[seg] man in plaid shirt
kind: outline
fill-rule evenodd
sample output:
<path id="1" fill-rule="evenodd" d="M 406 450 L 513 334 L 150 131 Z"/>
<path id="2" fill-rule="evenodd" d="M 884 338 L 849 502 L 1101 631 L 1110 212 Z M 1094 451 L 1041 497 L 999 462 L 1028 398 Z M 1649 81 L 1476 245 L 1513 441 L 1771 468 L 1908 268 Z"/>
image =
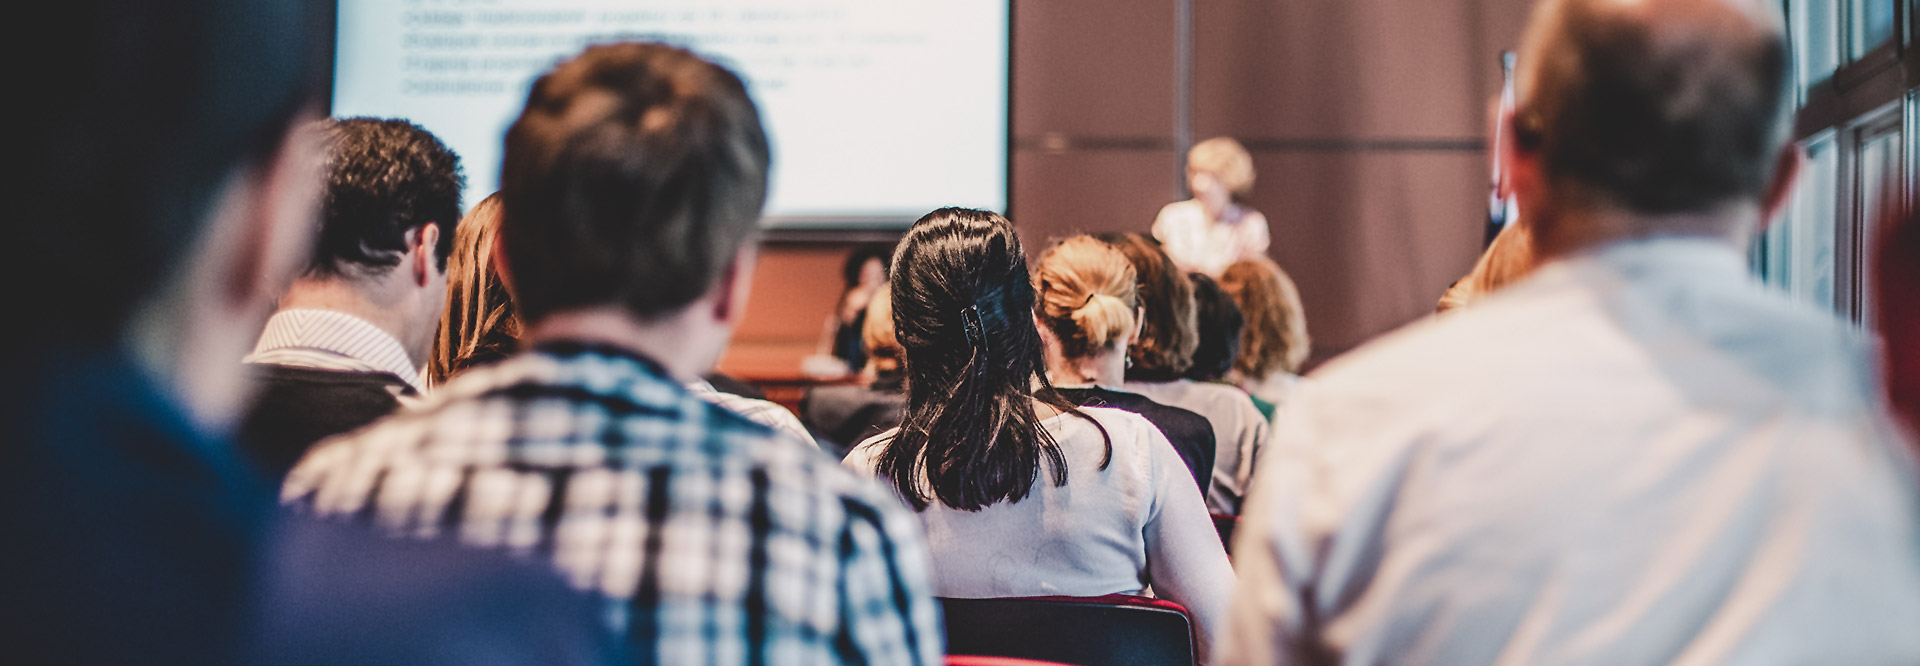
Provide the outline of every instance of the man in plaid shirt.
<path id="1" fill-rule="evenodd" d="M 496 365 L 462 374 L 415 408 L 363 431 L 319 445 L 289 476 L 282 499 L 317 514 L 370 523 L 397 536 L 443 538 L 548 560 L 577 587 L 605 597 L 610 620 L 645 662 L 674 663 L 938 664 L 942 639 L 916 519 L 885 490 L 853 476 L 818 450 L 698 397 L 684 386 L 716 361 L 743 309 L 754 256 L 752 238 L 765 197 L 769 151 L 757 112 L 736 75 L 674 47 L 619 43 L 591 48 L 536 81 L 525 111 L 508 132 L 502 176 L 503 216 L 499 253 L 526 325 L 527 350 Z"/>

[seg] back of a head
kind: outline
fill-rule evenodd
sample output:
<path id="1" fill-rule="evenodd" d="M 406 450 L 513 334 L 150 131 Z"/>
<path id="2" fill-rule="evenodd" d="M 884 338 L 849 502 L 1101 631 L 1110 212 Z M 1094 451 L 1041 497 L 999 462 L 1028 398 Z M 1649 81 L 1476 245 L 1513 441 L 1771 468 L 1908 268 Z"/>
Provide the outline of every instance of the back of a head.
<path id="1" fill-rule="evenodd" d="M 407 236 L 428 224 L 438 225 L 440 233 L 434 255 L 443 269 L 456 239 L 465 179 L 457 156 L 433 134 L 406 120 L 359 117 L 325 121 L 326 177 L 322 223 L 306 273 L 308 278 L 357 278 L 383 275 L 398 265 L 408 248 Z"/>
<path id="2" fill-rule="evenodd" d="M 1043 457 L 1053 470 L 1054 483 L 1065 484 L 1066 470 L 1063 454 L 1036 416 L 1035 398 L 1069 412 L 1075 410 L 1053 393 L 1043 372 L 1043 347 L 1033 320 L 1034 295 L 1023 248 L 1011 222 L 996 213 L 946 207 L 925 215 L 910 228 L 896 250 L 890 287 L 896 333 L 905 353 L 908 405 L 901 429 L 880 454 L 876 466 L 916 508 L 924 508 L 933 497 L 948 507 L 972 511 L 1003 501 L 1018 501 L 1028 494 L 1039 475 Z"/>
<path id="3" fill-rule="evenodd" d="M 508 132 L 502 171 L 503 240 L 516 300 L 526 321 L 533 322 L 550 313 L 575 308 L 618 305 L 642 320 L 675 313 L 708 292 L 755 233 L 768 186 L 769 147 L 757 110 L 737 75 L 679 48 L 654 44 L 624 43 L 592 47 L 536 80 L 524 111 Z"/>
<path id="4" fill-rule="evenodd" d="M 1090 236 L 1081 235 L 1065 239 L 1042 254 L 1033 282 L 1038 293 L 1037 313 L 1060 341 L 1063 353 L 1070 359 L 1086 358 L 1127 338 L 1135 327 L 1137 278 L 1132 264 L 1115 248 Z"/>
<path id="5" fill-rule="evenodd" d="M 1198 341 L 1192 362 L 1185 376 L 1196 381 L 1215 381 L 1221 379 L 1233 368 L 1240 351 L 1245 320 L 1239 307 L 1216 281 L 1202 273 L 1190 273 L 1188 277 L 1193 286 L 1196 308 L 1196 329 Z"/>
<path id="6" fill-rule="evenodd" d="M 1311 341 L 1299 292 L 1293 281 L 1276 263 L 1264 258 L 1236 261 L 1225 269 L 1220 280 L 1221 287 L 1239 306 L 1246 321 L 1239 354 L 1233 366 L 1241 375 L 1254 380 L 1263 379 L 1275 372 L 1299 374 L 1310 354 Z"/>
<path id="7" fill-rule="evenodd" d="M 1539 154 L 1552 196 L 1566 206 L 1604 206 L 1647 215 L 1703 212 L 1762 197 L 1774 174 L 1778 152 L 1785 145 L 1791 108 L 1787 48 L 1774 3 L 1752 0 L 1549 0 L 1538 6 L 1520 60 L 1516 140 L 1521 149 Z"/>
<path id="8" fill-rule="evenodd" d="M 493 249 L 499 234 L 501 214 L 500 196 L 496 193 L 481 201 L 460 221 L 447 267 L 448 295 L 429 364 L 429 374 L 435 384 L 442 384 L 461 371 L 502 358 L 513 350 L 522 327 L 509 292 L 493 261 Z"/>
<path id="9" fill-rule="evenodd" d="M 1135 233 L 1112 233 L 1097 237 L 1120 251 L 1133 264 L 1138 282 L 1138 303 L 1144 310 L 1144 323 L 1140 337 L 1129 349 L 1129 359 L 1134 362 L 1127 372 L 1128 381 L 1164 382 L 1179 379 L 1191 365 L 1193 353 L 1198 344 L 1197 325 L 1191 283 L 1159 246 L 1145 236 Z"/>
<path id="10" fill-rule="evenodd" d="M 9 153 L 23 169 L 7 179 L 14 220 L 0 254 L 0 281 L 36 287 L 15 289 L 17 317 L 5 335 L 98 343 L 119 339 L 134 310 L 177 272 L 188 249 L 199 240 L 224 184 L 243 169 L 262 165 L 278 150 L 296 116 L 316 105 L 321 68 L 309 3 L 290 0 L 199 0 L 159 3 L 130 0 L 77 0 L 37 6 L 31 21 L 23 15 L 10 22 L 9 40 L 52 55 L 11 69 L 9 87 L 32 99 L 11 106 L 18 128 Z"/>

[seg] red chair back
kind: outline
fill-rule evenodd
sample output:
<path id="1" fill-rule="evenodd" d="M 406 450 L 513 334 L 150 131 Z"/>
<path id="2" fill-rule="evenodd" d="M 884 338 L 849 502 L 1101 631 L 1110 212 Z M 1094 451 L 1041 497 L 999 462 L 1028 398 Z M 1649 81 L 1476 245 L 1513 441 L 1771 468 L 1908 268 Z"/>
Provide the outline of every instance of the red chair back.
<path id="1" fill-rule="evenodd" d="M 1195 660 L 1194 641 L 1190 620 L 1184 608 L 1171 602 L 1127 595 L 1108 595 L 1100 597 L 1043 597 L 976 599 L 942 598 L 949 653 L 1046 661 L 1093 666 L 1143 666 L 1192 665 Z"/>
<path id="2" fill-rule="evenodd" d="M 1909 427 L 1920 431 L 1920 222 L 1915 213 L 1906 213 L 1891 220 L 1881 239 L 1874 286 L 1875 312 L 1886 347 L 1884 374 L 1889 400 Z"/>

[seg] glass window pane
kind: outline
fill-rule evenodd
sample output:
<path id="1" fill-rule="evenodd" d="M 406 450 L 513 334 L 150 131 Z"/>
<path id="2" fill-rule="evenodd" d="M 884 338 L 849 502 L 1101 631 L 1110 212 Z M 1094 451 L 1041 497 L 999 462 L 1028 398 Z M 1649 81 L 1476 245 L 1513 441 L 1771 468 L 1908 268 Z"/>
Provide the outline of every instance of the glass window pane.
<path id="1" fill-rule="evenodd" d="M 1835 218 L 1837 213 L 1838 167 L 1836 142 L 1831 134 L 1806 143 L 1808 159 L 1795 200 L 1792 226 L 1784 234 L 1788 239 L 1779 259 L 1790 267 L 1789 286 L 1796 299 L 1831 309 L 1836 307 L 1834 296 L 1835 272 Z"/>
<path id="2" fill-rule="evenodd" d="M 1877 228 L 1896 203 L 1896 194 L 1900 187 L 1900 155 L 1902 135 L 1898 129 L 1864 139 L 1860 151 L 1860 172 L 1859 228 L 1854 237 L 1869 245 L 1877 238 Z M 1864 268 L 1871 263 L 1870 253 L 1863 251 L 1858 259 L 1859 271 L 1855 284 L 1864 284 L 1868 273 Z M 1861 310 L 1858 320 L 1863 323 L 1871 321 L 1870 312 L 1866 309 L 1871 299 L 1860 298 Z"/>
<path id="3" fill-rule="evenodd" d="M 1791 5 L 1794 58 L 1798 66 L 1798 78 L 1804 90 L 1830 79 L 1839 64 L 1838 4 L 1833 0 L 1809 0 Z"/>
<path id="4" fill-rule="evenodd" d="M 1850 21 L 1849 29 L 1852 58 L 1856 59 L 1893 38 L 1895 31 L 1896 0 L 1850 0 Z"/>

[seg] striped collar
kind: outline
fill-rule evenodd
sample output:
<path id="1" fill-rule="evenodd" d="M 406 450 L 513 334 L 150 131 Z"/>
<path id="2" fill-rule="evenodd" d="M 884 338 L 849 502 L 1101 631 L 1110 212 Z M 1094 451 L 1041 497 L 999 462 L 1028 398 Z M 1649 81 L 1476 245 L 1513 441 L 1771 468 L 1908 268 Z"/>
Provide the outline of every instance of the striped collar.
<path id="1" fill-rule="evenodd" d="M 253 353 L 246 358 L 246 362 L 346 371 L 392 373 L 418 392 L 425 393 L 421 372 L 395 337 L 371 323 L 352 315 L 335 311 L 315 309 L 289 309 L 278 312 L 269 320 Z"/>

